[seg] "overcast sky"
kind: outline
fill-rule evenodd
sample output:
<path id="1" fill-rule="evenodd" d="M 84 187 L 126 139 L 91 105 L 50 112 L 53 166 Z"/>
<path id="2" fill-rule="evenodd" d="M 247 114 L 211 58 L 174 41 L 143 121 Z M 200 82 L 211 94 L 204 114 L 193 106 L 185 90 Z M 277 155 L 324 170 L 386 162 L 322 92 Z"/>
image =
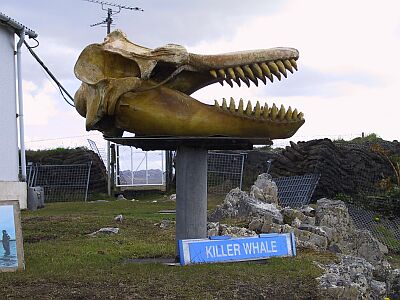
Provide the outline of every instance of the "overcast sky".
<path id="1" fill-rule="evenodd" d="M 325 137 L 336 138 L 340 136 L 347 138 L 365 133 L 374 132 L 388 140 L 399 139 L 398 117 L 400 113 L 399 95 L 400 79 L 398 72 L 400 61 L 397 56 L 400 51 L 400 1 L 338 0 L 247 1 L 227 0 L 214 1 L 154 0 L 120 0 L 120 4 L 142 7 L 145 12 L 123 11 L 115 17 L 116 27 L 123 30 L 133 42 L 152 48 L 169 43 L 181 44 L 193 53 L 215 53 L 282 46 L 297 48 L 300 52 L 299 71 L 280 82 L 265 85 L 238 88 L 222 87 L 218 84 L 198 91 L 193 96 L 202 102 L 210 103 L 225 96 L 252 100 L 254 104 L 257 100 L 290 106 L 304 112 L 306 122 L 292 139 L 296 141 Z M 38 32 L 40 45 L 36 50 L 38 54 L 70 92 L 74 94 L 80 83 L 73 75 L 73 67 L 80 52 L 87 44 L 103 41 L 106 28 L 88 26 L 104 19 L 105 13 L 99 5 L 79 0 L 28 1 L 24 0 L 0 0 L 0 10 Z M 65 104 L 57 91 L 34 60 L 25 50 L 23 58 L 26 139 L 30 148 L 60 145 L 68 146 L 72 141 L 84 143 L 84 135 L 96 133 L 84 131 L 84 121 L 74 109 Z M 60 138 L 73 136 L 81 138 L 59 140 Z"/>

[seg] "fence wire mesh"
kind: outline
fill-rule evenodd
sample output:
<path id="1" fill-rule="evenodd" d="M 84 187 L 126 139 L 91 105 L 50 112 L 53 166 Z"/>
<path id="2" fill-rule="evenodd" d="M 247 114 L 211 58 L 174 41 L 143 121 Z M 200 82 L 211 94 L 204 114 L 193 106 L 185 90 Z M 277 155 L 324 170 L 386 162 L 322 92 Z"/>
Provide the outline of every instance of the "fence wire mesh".
<path id="1" fill-rule="evenodd" d="M 391 250 L 396 252 L 400 252 L 400 218 L 395 218 L 391 219 L 380 216 L 380 214 L 376 212 L 364 209 L 359 206 L 352 204 L 347 204 L 349 213 L 358 229 L 369 230 L 372 234 L 377 239 L 384 244 Z"/>
<path id="2" fill-rule="evenodd" d="M 28 166 L 27 175 L 27 182 L 30 187 L 37 186 L 43 187 L 45 196 L 45 202 L 58 202 L 81 201 L 86 201 L 88 196 L 88 190 L 90 178 L 91 163 L 86 164 L 62 165 L 41 165 L 37 164 Z"/>
<path id="3" fill-rule="evenodd" d="M 102 161 L 104 165 L 106 165 L 107 157 L 107 156 L 106 152 L 104 148 L 98 148 L 96 142 L 90 139 L 87 139 L 89 145 L 91 150 L 97 154 Z"/>
<path id="4" fill-rule="evenodd" d="M 308 175 L 273 178 L 278 188 L 278 195 L 280 202 L 281 206 L 285 207 L 289 206 L 294 208 L 303 206 L 310 203 L 311 198 L 320 178 L 320 174 L 306 174 Z"/>
<path id="5" fill-rule="evenodd" d="M 207 176 L 208 184 L 208 192 L 216 194 L 223 194 L 228 192 L 232 189 L 237 187 L 242 188 L 243 172 L 244 162 L 247 154 L 225 153 L 209 151 L 208 154 L 208 172 Z"/>

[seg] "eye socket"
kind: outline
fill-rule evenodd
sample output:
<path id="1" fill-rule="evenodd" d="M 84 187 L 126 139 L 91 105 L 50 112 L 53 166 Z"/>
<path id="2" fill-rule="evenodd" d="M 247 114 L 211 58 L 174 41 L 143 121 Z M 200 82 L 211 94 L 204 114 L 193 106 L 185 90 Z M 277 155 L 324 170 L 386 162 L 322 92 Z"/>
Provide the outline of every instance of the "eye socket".
<path id="1" fill-rule="evenodd" d="M 158 62 L 151 72 L 150 78 L 156 81 L 156 82 L 160 82 L 167 78 L 169 76 L 176 70 L 176 66 L 170 63 L 162 62 Z"/>

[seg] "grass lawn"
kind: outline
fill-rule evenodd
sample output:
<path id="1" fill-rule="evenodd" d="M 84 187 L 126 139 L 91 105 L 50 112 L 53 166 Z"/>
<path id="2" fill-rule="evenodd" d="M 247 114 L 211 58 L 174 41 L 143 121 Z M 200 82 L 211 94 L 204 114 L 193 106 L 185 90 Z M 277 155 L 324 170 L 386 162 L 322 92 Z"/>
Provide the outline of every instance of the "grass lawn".
<path id="1" fill-rule="evenodd" d="M 125 201 L 113 201 L 106 203 L 59 203 L 47 204 L 45 209 L 34 212 L 23 211 L 22 216 L 26 270 L 22 272 L 10 273 L 0 273 L 0 299 L 174 299 L 322 299 L 316 287 L 317 283 L 314 279 L 322 273 L 313 261 L 327 262 L 335 259 L 331 254 L 302 251 L 294 258 L 273 258 L 260 263 L 239 263 L 200 265 L 181 267 L 152 263 L 128 263 L 127 259 L 154 257 L 171 258 L 175 256 L 174 228 L 163 230 L 153 225 L 163 219 L 174 219 L 175 215 L 159 215 L 158 210 L 174 209 L 174 202 L 168 201 L 162 195 L 144 197 L 137 202 Z M 86 235 L 102 227 L 120 227 L 120 234 L 91 237 Z M 214 207 L 222 198 L 210 196 L 209 207 Z M 123 214 L 124 220 L 122 224 L 114 222 L 114 217 L 119 214 Z"/>

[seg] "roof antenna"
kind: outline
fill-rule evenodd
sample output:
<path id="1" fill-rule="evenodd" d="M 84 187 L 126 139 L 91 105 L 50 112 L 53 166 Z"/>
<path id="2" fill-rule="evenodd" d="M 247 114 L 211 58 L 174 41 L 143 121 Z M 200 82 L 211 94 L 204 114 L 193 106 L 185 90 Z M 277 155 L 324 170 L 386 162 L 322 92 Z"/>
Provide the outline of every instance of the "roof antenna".
<path id="1" fill-rule="evenodd" d="M 113 20 L 112 16 L 117 14 L 121 12 L 122 9 L 139 11 L 143 11 L 144 10 L 138 7 L 133 7 L 122 5 L 107 2 L 103 1 L 93 0 L 83 0 L 85 1 L 94 3 L 101 4 L 101 6 L 102 10 L 107 11 L 107 18 L 104 20 L 95 24 L 90 25 L 90 27 L 99 26 L 97 25 L 107 24 L 107 34 L 109 34 L 110 33 L 111 25 L 112 24 L 114 20 Z M 115 9 L 112 8 L 117 8 Z"/>

